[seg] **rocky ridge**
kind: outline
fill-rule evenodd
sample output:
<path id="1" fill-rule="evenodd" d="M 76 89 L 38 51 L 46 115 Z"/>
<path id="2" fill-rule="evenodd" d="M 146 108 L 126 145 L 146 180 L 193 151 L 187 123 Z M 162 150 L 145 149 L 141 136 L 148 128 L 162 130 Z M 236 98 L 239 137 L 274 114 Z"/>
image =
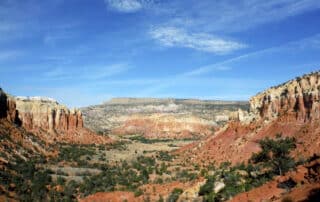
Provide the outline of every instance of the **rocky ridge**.
<path id="1" fill-rule="evenodd" d="M 40 155 L 44 157 L 50 157 L 57 156 L 58 152 L 57 147 L 53 146 L 49 146 L 42 140 L 37 136 L 29 132 L 21 126 L 22 124 L 18 117 L 18 112 L 15 106 L 15 101 L 0 88 L 0 167 L 1 177 L 2 181 L 0 187 L 0 201 L 6 201 L 8 196 L 14 197 L 15 193 L 14 189 L 16 185 L 12 184 L 9 188 L 3 185 L 8 183 L 8 179 L 7 176 L 16 176 L 17 174 L 14 169 L 16 166 L 17 161 L 21 160 L 27 161 L 30 159 L 38 157 Z"/>
<path id="2" fill-rule="evenodd" d="M 244 111 L 248 110 L 249 106 L 248 102 L 238 102 L 232 101 L 228 102 L 222 101 L 212 101 L 189 99 L 170 99 L 142 98 L 115 98 L 100 105 L 86 107 L 82 109 L 84 117 L 84 125 L 93 130 L 102 131 L 106 133 L 123 134 L 132 134 L 134 133 L 143 135 L 149 138 L 187 138 L 195 136 L 201 137 L 210 134 L 216 127 L 224 124 L 231 118 L 232 114 L 240 108 Z"/>
<path id="3" fill-rule="evenodd" d="M 320 118 L 320 72 L 317 72 L 309 74 L 297 78 L 275 87 L 273 87 L 251 98 L 250 103 L 250 107 L 252 112 L 258 119 L 271 120 L 275 119 L 279 117 L 287 116 L 287 118 L 292 118 L 290 119 L 305 122 L 311 120 L 316 120 Z"/>
<path id="4" fill-rule="evenodd" d="M 214 131 L 217 126 L 217 124 L 213 121 L 206 120 L 193 115 L 183 115 L 175 116 L 171 114 L 160 114 L 144 115 L 133 115 L 128 118 L 123 118 L 125 119 L 124 124 L 119 127 L 112 130 L 112 133 L 119 135 L 134 134 L 142 134 L 148 138 L 173 138 L 177 139 L 182 138 L 194 138 L 201 137 L 209 135 Z"/>
<path id="5" fill-rule="evenodd" d="M 26 130 L 35 134 L 47 143 L 61 142 L 83 144 L 103 144 L 108 143 L 112 140 L 108 137 L 99 135 L 84 127 L 82 115 L 81 111 L 75 109 L 71 110 L 54 100 L 49 98 L 33 97 L 15 97 L 8 95 L 2 90 L 0 90 L 0 117 L 4 118 L 5 117 L 9 122 L 20 126 Z"/>
<path id="6" fill-rule="evenodd" d="M 204 165 L 214 161 L 218 164 L 227 160 L 235 164 L 239 162 L 245 161 L 250 158 L 253 152 L 259 151 L 258 141 L 266 137 L 274 137 L 278 134 L 285 136 L 295 137 L 299 143 L 294 155 L 298 157 L 308 158 L 311 155 L 320 153 L 320 131 L 319 116 L 320 107 L 319 102 L 320 90 L 320 72 L 316 72 L 297 78 L 275 87 L 273 87 L 251 98 L 250 103 L 250 113 L 244 112 L 240 110 L 233 115 L 234 119 L 230 122 L 213 136 L 207 139 L 182 148 L 179 152 L 183 154 L 188 161 L 194 161 Z"/>
<path id="7" fill-rule="evenodd" d="M 111 140 L 108 136 L 104 136 L 98 135 L 93 132 L 85 127 L 84 127 L 82 115 L 81 111 L 76 109 L 69 110 L 66 106 L 60 104 L 55 100 L 50 98 L 32 97 L 14 97 L 14 101 L 15 101 L 19 119 L 25 129 L 38 135 L 44 140 L 48 142 L 52 143 L 56 141 L 60 142 L 82 144 L 105 144 L 111 142 Z"/>
<path id="8" fill-rule="evenodd" d="M 65 131 L 80 129 L 83 129 L 83 123 L 81 111 L 74 109 L 70 110 L 66 107 L 60 104 L 56 101 L 52 99 L 47 98 L 31 97 L 15 97 L 16 107 L 19 113 L 19 117 L 22 122 L 23 127 L 24 127 L 28 130 L 42 129 L 51 133 Z"/>

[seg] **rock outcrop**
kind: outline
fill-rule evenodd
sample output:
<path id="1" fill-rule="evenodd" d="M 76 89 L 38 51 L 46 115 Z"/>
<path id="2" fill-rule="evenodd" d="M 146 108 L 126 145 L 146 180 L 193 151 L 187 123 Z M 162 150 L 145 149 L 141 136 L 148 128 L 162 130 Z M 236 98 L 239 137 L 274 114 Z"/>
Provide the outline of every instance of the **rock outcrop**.
<path id="1" fill-rule="evenodd" d="M 0 88 L 0 118 L 5 118 L 9 121 L 13 123 L 15 123 L 19 124 L 18 116 L 16 108 L 16 104 L 13 98 L 9 96 Z"/>
<path id="2" fill-rule="evenodd" d="M 202 137 L 211 134 L 215 128 L 221 126 L 229 120 L 231 113 L 238 110 L 239 108 L 245 111 L 249 109 L 249 102 L 223 101 L 184 99 L 167 99 L 145 98 L 115 98 L 101 105 L 92 106 L 82 109 L 84 116 L 85 126 L 93 130 L 102 131 L 106 133 L 119 134 L 141 134 L 148 138 L 181 138 Z"/>
<path id="3" fill-rule="evenodd" d="M 250 103 L 252 113 L 258 118 L 266 120 L 273 120 L 282 117 L 286 116 L 287 119 L 300 121 L 301 122 L 316 120 L 320 118 L 320 72 L 316 72 L 299 77 L 283 84 L 269 89 L 251 98 Z"/>
<path id="4" fill-rule="evenodd" d="M 83 126 L 83 122 L 82 113 L 78 110 L 71 110 L 52 99 L 36 97 L 15 97 L 8 95 L 0 88 L 0 119 L 4 119 L 10 123 L 20 126 L 26 130 L 35 134 L 46 142 L 50 143 L 59 142 L 83 144 L 103 144 L 111 142 L 110 138 L 106 136 L 102 136 L 98 135 Z"/>
<path id="5" fill-rule="evenodd" d="M 314 154 L 320 154 L 320 81 L 320 71 L 302 76 L 275 87 L 273 87 L 251 98 L 250 103 L 250 114 L 241 110 L 234 113 L 231 121 L 222 129 L 209 138 L 198 143 L 184 147 L 179 152 L 185 156 L 186 160 L 196 162 L 201 164 L 205 163 L 214 162 L 219 163 L 229 161 L 235 164 L 249 159 L 253 153 L 259 151 L 258 141 L 267 137 L 271 138 L 281 133 L 284 136 L 295 137 L 298 143 L 293 155 L 305 158 L 307 158 Z"/>
<path id="6" fill-rule="evenodd" d="M 25 159 L 35 154 L 39 154 L 40 153 L 46 155 L 54 155 L 55 152 L 49 152 L 50 149 L 45 148 L 45 146 L 40 139 L 33 134 L 28 132 L 25 128 L 21 127 L 22 123 L 18 116 L 18 112 L 16 109 L 16 103 L 12 96 L 6 94 L 0 87 L 0 133 L 1 139 L 0 150 L 2 157 L 4 156 L 8 159 L 14 159 L 14 153 L 10 152 L 11 151 L 16 151 L 15 154 L 21 158 Z"/>
<path id="7" fill-rule="evenodd" d="M 35 97 L 29 97 L 31 98 L 23 97 L 16 97 L 16 106 L 19 113 L 19 117 L 22 122 L 23 127 L 29 130 L 41 129 L 50 132 L 62 132 L 80 129 L 84 128 L 83 127 L 83 121 L 81 111 L 75 109 L 71 110 L 64 106 L 59 104 L 58 102 L 52 99 Z"/>
<path id="8" fill-rule="evenodd" d="M 52 99 L 48 98 L 34 97 L 15 97 L 14 102 L 16 106 L 17 111 L 17 115 L 20 121 L 22 126 L 27 130 L 36 134 L 40 137 L 47 142 L 60 142 L 82 144 L 103 144 L 108 143 L 112 140 L 106 136 L 101 136 L 96 134 L 88 129 L 84 127 L 82 115 L 81 111 L 75 109 L 71 110 Z"/>
<path id="9" fill-rule="evenodd" d="M 128 118 L 121 127 L 112 130 L 113 134 L 121 135 L 132 134 L 140 134 L 148 138 L 174 138 L 178 139 L 187 138 L 197 138 L 206 136 L 212 134 L 215 129 L 217 125 L 215 122 L 206 120 L 201 118 L 190 115 L 186 116 L 182 115 L 177 116 L 168 114 L 154 114 L 149 116 L 147 115 L 137 115 L 129 117 Z"/>

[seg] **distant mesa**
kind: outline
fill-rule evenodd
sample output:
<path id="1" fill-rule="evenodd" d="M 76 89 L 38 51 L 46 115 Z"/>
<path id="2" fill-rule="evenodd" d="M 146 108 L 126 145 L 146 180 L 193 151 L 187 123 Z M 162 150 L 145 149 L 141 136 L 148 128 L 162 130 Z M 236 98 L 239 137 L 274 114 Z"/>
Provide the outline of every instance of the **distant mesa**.
<path id="1" fill-rule="evenodd" d="M 248 111 L 249 107 L 249 103 L 244 101 L 230 101 L 208 100 L 187 99 L 161 98 L 114 98 L 100 105 L 89 106 L 81 109 L 83 113 L 85 126 L 93 130 L 100 131 L 107 133 L 118 135 L 133 134 L 139 134 L 149 138 L 172 138 L 176 139 L 191 138 L 202 138 L 212 134 L 216 128 L 221 126 L 227 122 L 233 117 L 233 113 L 239 110 Z"/>
<path id="2" fill-rule="evenodd" d="M 125 104 L 123 105 L 130 104 L 134 104 L 159 103 L 167 103 L 186 104 L 223 104 L 227 105 L 240 104 L 246 104 L 249 102 L 245 101 L 233 101 L 213 100 L 205 100 L 195 99 L 191 99 L 163 98 L 142 98 L 124 97 L 120 97 L 118 98 L 113 98 L 103 103 L 104 104 L 106 105 L 111 104 Z"/>

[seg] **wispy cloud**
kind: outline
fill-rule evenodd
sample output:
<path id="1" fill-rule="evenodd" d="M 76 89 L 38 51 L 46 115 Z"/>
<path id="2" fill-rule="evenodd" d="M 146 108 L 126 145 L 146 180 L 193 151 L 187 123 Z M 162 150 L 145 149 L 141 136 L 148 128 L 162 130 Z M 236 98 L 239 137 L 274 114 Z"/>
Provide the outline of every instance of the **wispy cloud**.
<path id="1" fill-rule="evenodd" d="M 261 86 L 262 81 L 256 80 L 252 80 L 245 78 L 240 79 L 234 78 L 206 78 L 200 76 L 207 75 L 213 72 L 220 71 L 224 71 L 231 70 L 231 66 L 240 63 L 244 61 L 253 60 L 257 58 L 264 57 L 268 58 L 271 55 L 274 60 L 276 54 L 281 58 L 283 53 L 291 52 L 294 50 L 298 54 L 305 49 L 312 49 L 318 51 L 320 48 L 318 45 L 320 40 L 320 33 L 312 36 L 304 38 L 300 40 L 288 42 L 284 44 L 256 51 L 235 57 L 216 63 L 210 64 L 203 66 L 195 68 L 192 70 L 184 72 L 169 78 L 165 78 L 165 81 L 149 86 L 141 91 L 142 94 L 156 94 L 160 92 L 173 86 L 179 85 L 182 83 L 195 85 L 201 83 L 202 85 L 206 82 L 212 86 L 220 86 L 224 89 L 231 89 L 226 85 L 232 85 L 232 89 L 241 88 L 246 88 L 255 87 L 251 84 L 256 83 L 258 84 L 255 86 Z M 317 66 L 319 65 L 319 62 L 314 62 L 308 64 L 308 65 Z M 302 64 L 298 66 L 296 64 L 295 68 L 307 65 L 307 64 Z M 244 82 L 247 84 L 243 87 Z M 264 83 L 266 83 L 266 79 L 264 79 Z M 290 65 L 291 68 L 295 66 Z"/>
<path id="2" fill-rule="evenodd" d="M 55 68 L 43 73 L 43 79 L 48 80 L 67 80 L 74 79 L 93 80 L 97 80 L 111 77 L 122 74 L 130 70 L 132 67 L 127 64 L 123 63 L 114 63 L 116 64 L 104 65 L 99 65 L 87 67 L 82 67 L 78 68 L 76 72 L 75 71 L 71 71 L 68 69 L 60 67 Z M 75 67 L 71 69 L 75 70 Z"/>
<path id="3" fill-rule="evenodd" d="M 119 12 L 130 13 L 138 11 L 142 9 L 146 6 L 151 3 L 151 0 L 105 0 L 106 3 L 108 7 Z"/>
<path id="4" fill-rule="evenodd" d="M 205 74 L 219 70 L 224 70 L 224 68 L 226 68 L 225 70 L 228 70 L 230 64 L 249 58 L 256 57 L 261 55 L 279 52 L 286 50 L 286 51 L 290 51 L 294 50 L 296 51 L 304 49 L 320 49 L 320 34 L 317 34 L 312 36 L 304 38 L 300 40 L 288 42 L 284 44 L 277 46 L 271 47 L 264 49 L 248 53 L 235 57 L 217 63 L 211 64 L 196 68 L 193 70 L 180 74 L 183 76 L 197 76 Z"/>
<path id="5" fill-rule="evenodd" d="M 236 1 L 232 0 L 217 1 L 205 0 L 201 1 L 197 0 L 173 0 L 167 3 L 160 4 L 161 10 L 165 10 L 167 12 L 159 13 L 164 20 L 163 21 L 166 25 L 197 29 L 215 32 L 234 32 L 241 31 L 263 24 L 281 20 L 310 11 L 315 10 L 320 8 L 320 1 L 316 0 L 302 0 L 298 1 L 292 0 L 270 0 L 266 1 L 256 0 L 240 0 Z"/>
<path id="6" fill-rule="evenodd" d="M 92 68 L 86 69 L 84 72 L 85 78 L 92 79 L 101 79 L 117 75 L 127 72 L 132 67 L 127 64 L 121 63 L 117 63 L 119 64 L 113 64 L 105 66 L 93 68 L 96 70 L 92 70 Z"/>
<path id="7" fill-rule="evenodd" d="M 236 50 L 242 49 L 246 47 L 246 45 L 232 40 L 227 40 L 210 35 L 206 33 L 189 33 L 185 30 L 173 27 L 160 27 L 151 29 L 150 34 L 152 38 L 158 41 L 163 45 L 169 47 L 184 47 L 202 51 L 209 52 L 217 54 L 222 54 L 229 53 Z"/>
<path id="8" fill-rule="evenodd" d="M 225 61 L 222 62 L 218 64 L 209 65 L 205 66 L 189 71 L 182 74 L 183 76 L 187 76 L 188 77 L 201 75 L 209 72 L 218 71 L 228 71 L 233 69 L 229 66 L 226 66 L 224 65 L 228 63 Z"/>

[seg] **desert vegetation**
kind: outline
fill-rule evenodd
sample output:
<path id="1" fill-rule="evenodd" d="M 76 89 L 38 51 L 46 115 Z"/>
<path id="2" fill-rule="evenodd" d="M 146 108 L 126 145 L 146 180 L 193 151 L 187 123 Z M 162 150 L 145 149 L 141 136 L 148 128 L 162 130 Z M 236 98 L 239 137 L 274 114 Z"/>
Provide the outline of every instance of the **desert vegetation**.
<path id="1" fill-rule="evenodd" d="M 290 156 L 290 152 L 296 147 L 296 142 L 294 138 L 283 138 L 278 134 L 276 139 L 266 138 L 259 141 L 261 151 L 257 153 L 254 153 L 248 163 L 243 163 L 233 166 L 228 162 L 223 163 L 217 168 L 213 167 L 205 172 L 207 181 L 200 189 L 199 195 L 204 196 L 204 200 L 210 202 L 227 200 L 240 193 L 248 191 L 265 183 L 271 180 L 274 176 L 281 175 L 291 169 L 295 168 L 298 163 Z M 292 188 L 289 182 L 278 186 L 284 186 L 284 188 Z M 212 173 L 214 174 L 207 174 Z"/>
<path id="2" fill-rule="evenodd" d="M 148 152 L 143 155 L 137 154 L 136 158 L 128 161 L 126 160 L 110 161 L 102 157 L 105 152 L 110 152 L 110 149 L 119 149 L 120 152 L 126 143 L 131 144 L 141 139 L 134 139 L 129 142 L 123 141 L 112 146 L 104 146 L 96 147 L 92 145 L 83 146 L 79 145 L 60 145 L 60 151 L 58 156 L 47 160 L 40 157 L 30 161 L 25 161 L 19 158 L 9 166 L 15 174 L 13 175 L 1 171 L 2 186 L 10 190 L 14 190 L 19 200 L 26 201 L 42 201 L 46 200 L 59 201 L 74 201 L 79 197 L 84 197 L 99 192 L 127 191 L 134 193 L 134 197 L 139 197 L 145 194 L 144 185 L 153 184 L 164 184 L 172 182 L 180 182 L 184 183 L 194 181 L 202 177 L 206 178 L 206 183 L 200 187 L 199 196 L 205 201 L 224 201 L 229 199 L 239 193 L 248 191 L 269 181 L 275 176 L 283 174 L 296 166 L 298 162 L 296 162 L 290 156 L 290 152 L 295 148 L 296 142 L 294 138 L 284 138 L 279 135 L 276 139 L 271 139 L 267 138 L 259 141 L 261 151 L 252 155 L 251 159 L 246 163 L 239 164 L 231 166 L 231 163 L 225 162 L 219 165 L 213 164 L 206 167 L 201 167 L 197 164 L 190 166 L 186 166 L 175 161 L 176 157 L 169 152 L 160 150 Z M 177 201 L 184 190 L 177 187 L 168 195 L 167 201 Z M 295 184 L 288 182 L 278 185 L 289 189 L 293 188 Z M 147 142 L 144 144 L 154 144 L 157 142 Z M 162 195 L 159 201 L 164 201 Z M 165 143 L 172 144 L 169 140 Z"/>
<path id="3" fill-rule="evenodd" d="M 175 157 L 170 151 L 180 147 L 193 141 L 189 139 L 181 140 L 157 139 L 148 140 L 140 136 L 130 136 L 121 137 L 119 141 L 106 145 L 99 145 L 58 144 L 54 146 L 59 150 L 59 155 L 46 158 L 41 155 L 31 161 L 26 161 L 23 159 L 16 157 L 16 161 L 9 164 L 9 167 L 14 174 L 6 172 L 1 172 L 1 180 L 2 184 L 5 188 L 14 192 L 16 198 L 22 201 L 75 201 L 79 197 L 84 197 L 99 192 L 125 191 L 132 192 L 137 198 L 145 193 L 143 186 L 150 184 L 163 184 L 176 181 L 187 182 L 197 179 L 199 171 L 194 173 L 192 169 L 182 167 L 175 162 Z M 171 201 L 175 201 L 182 191 L 175 190 L 170 196 Z M 112 156 L 114 153 L 121 153 L 123 158 L 117 158 L 120 156 Z M 138 147 L 144 148 L 142 151 L 137 152 Z"/>

